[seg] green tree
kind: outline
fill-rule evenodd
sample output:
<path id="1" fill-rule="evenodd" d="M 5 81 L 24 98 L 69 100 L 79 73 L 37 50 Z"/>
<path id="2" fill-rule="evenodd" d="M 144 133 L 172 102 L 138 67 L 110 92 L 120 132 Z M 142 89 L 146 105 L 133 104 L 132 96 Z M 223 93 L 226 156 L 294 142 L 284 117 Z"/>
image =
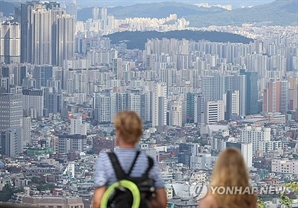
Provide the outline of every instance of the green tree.
<path id="1" fill-rule="evenodd" d="M 110 136 L 114 136 L 115 134 L 115 130 L 113 130 L 110 134 Z"/>
<path id="2" fill-rule="evenodd" d="M 37 186 L 37 190 L 40 191 L 44 191 L 48 190 L 53 191 L 55 189 L 55 185 L 53 184 L 39 184 L 41 185 Z"/>
<path id="3" fill-rule="evenodd" d="M 295 191 L 298 191 L 298 183 L 296 182 L 292 182 L 290 183 L 284 184 L 284 187 L 287 187 Z"/>
<path id="4" fill-rule="evenodd" d="M 262 200 L 258 198 L 257 202 L 258 206 L 258 208 L 267 208 L 267 206 Z"/>
<path id="5" fill-rule="evenodd" d="M 283 194 L 281 194 L 280 198 L 280 202 L 282 206 L 283 205 L 287 208 L 292 208 L 292 200 L 287 196 Z"/>
<path id="6" fill-rule="evenodd" d="M 31 178 L 31 183 L 42 184 L 47 183 L 45 181 L 38 177 L 35 177 L 35 176 Z"/>
<path id="7" fill-rule="evenodd" d="M 7 202 L 11 197 L 13 195 L 15 191 L 13 187 L 9 184 L 6 184 L 3 188 L 1 192 L 0 190 L 0 201 Z"/>
<path id="8" fill-rule="evenodd" d="M 280 197 L 280 203 L 286 207 L 287 208 L 292 208 L 292 199 L 291 199 L 287 196 L 285 194 L 281 194 Z M 298 190 L 298 183 L 296 182 L 292 182 L 290 183 L 284 184 L 283 186 L 291 189 L 292 190 L 297 192 Z"/>

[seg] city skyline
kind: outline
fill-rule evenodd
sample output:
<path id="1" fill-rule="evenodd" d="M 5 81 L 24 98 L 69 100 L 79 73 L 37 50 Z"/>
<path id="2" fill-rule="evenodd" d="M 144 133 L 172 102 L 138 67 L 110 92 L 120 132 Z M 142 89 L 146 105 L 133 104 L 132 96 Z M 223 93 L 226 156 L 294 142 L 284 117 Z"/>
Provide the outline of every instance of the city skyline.
<path id="1" fill-rule="evenodd" d="M 92 0 L 82 1 L 85 3 L 81 3 L 83 2 L 79 0 L 66 0 L 62 1 L 58 1 L 58 2 L 67 4 L 75 2 L 81 7 L 100 6 L 126 6 L 136 4 L 160 3 L 163 2 L 169 2 L 171 1 L 160 0 L 136 0 L 132 2 L 130 1 L 121 0 L 102 1 L 100 2 Z M 276 1 L 274 0 L 245 0 L 247 1 L 241 0 L 189 0 L 183 1 L 179 0 L 172 1 L 173 2 L 179 2 L 189 4 L 198 4 L 207 3 L 210 5 L 232 5 L 233 8 L 241 8 L 241 6 L 253 6 L 265 4 L 270 3 Z M 16 2 L 13 0 L 4 0 L 7 2 Z M 23 3 L 25 2 L 23 1 L 19 1 Z"/>
<path id="2" fill-rule="evenodd" d="M 158 162 L 167 193 L 168 205 L 182 208 L 199 206 L 192 190 L 199 184 L 207 184 L 211 179 L 213 168 L 220 152 L 230 147 L 239 148 L 244 159 L 252 187 L 259 187 L 269 184 L 279 187 L 297 180 L 298 168 L 298 31 L 296 25 L 286 19 L 296 14 L 291 9 L 280 25 L 276 18 L 271 22 L 260 15 L 255 19 L 240 18 L 251 11 L 253 15 L 259 8 L 271 18 L 274 10 L 280 7 L 281 14 L 285 14 L 295 1 L 279 2 L 252 9 L 235 9 L 229 7 L 205 8 L 194 8 L 200 18 L 191 19 L 176 12 L 157 17 L 118 17 L 107 7 L 94 7 L 84 10 L 86 19 L 79 18 L 79 4 L 70 2 L 66 4 L 54 2 L 25 2 L 15 8 L 13 16 L 0 13 L 0 201 L 28 206 L 35 205 L 51 208 L 66 207 L 91 208 L 93 192 L 95 162 L 98 155 L 117 149 L 117 140 L 113 122 L 117 113 L 126 110 L 136 111 L 143 123 L 143 133 L 137 147 Z M 281 195 L 257 196 L 270 207 L 279 207 Z M 214 15 L 236 15 L 225 19 L 225 23 L 200 25 L 205 18 L 218 17 Z M 137 34 L 129 39 L 121 34 Z M 242 20 L 236 23 L 229 20 L 237 18 Z M 137 37 L 150 32 L 152 36 Z M 294 198 L 293 204 L 298 203 Z"/>

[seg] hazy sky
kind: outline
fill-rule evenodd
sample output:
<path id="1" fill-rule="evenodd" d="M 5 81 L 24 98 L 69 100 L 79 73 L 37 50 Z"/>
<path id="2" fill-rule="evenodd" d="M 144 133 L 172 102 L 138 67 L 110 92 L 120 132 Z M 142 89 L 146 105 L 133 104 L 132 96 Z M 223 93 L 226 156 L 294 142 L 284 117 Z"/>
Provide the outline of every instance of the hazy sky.
<path id="1" fill-rule="evenodd" d="M 123 6 L 132 5 L 138 3 L 146 3 L 161 2 L 165 2 L 165 0 L 77 0 L 77 2 L 80 7 L 93 6 L 117 6 L 121 5 Z M 192 4 L 199 3 L 220 4 L 224 5 L 225 4 L 230 4 L 235 8 L 243 6 L 258 5 L 269 3 L 273 2 L 275 0 L 174 0 L 177 2 L 187 3 Z M 60 0 L 61 4 L 63 2 L 69 2 L 72 0 Z"/>

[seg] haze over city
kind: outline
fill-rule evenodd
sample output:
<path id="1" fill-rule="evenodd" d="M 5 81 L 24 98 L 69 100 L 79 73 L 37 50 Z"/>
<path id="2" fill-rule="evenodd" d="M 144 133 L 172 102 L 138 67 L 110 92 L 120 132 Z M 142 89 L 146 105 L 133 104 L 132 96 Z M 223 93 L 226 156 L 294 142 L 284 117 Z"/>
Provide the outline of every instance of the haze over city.
<path id="1" fill-rule="evenodd" d="M 7 1 L 0 1 L 0 199 L 2 203 L 46 207 L 69 207 L 92 208 L 95 164 L 98 155 L 117 149 L 113 118 L 122 110 L 134 110 L 144 122 L 144 133 L 137 147 L 157 161 L 165 184 L 169 207 L 198 207 L 198 197 L 195 192 L 199 184 L 208 184 L 219 153 L 229 147 L 240 149 L 249 173 L 252 187 L 291 187 L 284 198 L 280 192 L 258 194 L 260 207 L 280 208 L 288 199 L 294 208 L 298 206 L 296 183 L 298 171 L 298 0 L 230 1 L 185 1 L 165 2 L 157 1 L 67 1 L 63 2 L 33 1 Z"/>
<path id="2" fill-rule="evenodd" d="M 242 6 L 251 6 L 260 5 L 273 2 L 275 0 L 245 0 L 247 1 L 239 0 L 205 0 L 207 1 L 201 0 L 186 0 L 184 1 L 180 0 L 172 1 L 152 0 L 136 0 L 132 1 L 126 0 L 113 0 L 107 1 L 83 0 L 85 1 L 78 0 L 77 3 L 80 7 L 101 6 L 124 6 L 138 4 L 158 3 L 165 2 L 177 2 L 189 4 L 206 3 L 213 5 L 221 4 L 222 5 L 231 5 L 236 8 L 238 8 Z M 64 0 L 58 2 L 62 3 L 70 3 L 73 1 L 69 0 Z M 7 0 L 7 2 L 18 2 L 14 0 L 13 0 Z M 24 1 L 18 1 L 20 2 L 26 2 Z"/>

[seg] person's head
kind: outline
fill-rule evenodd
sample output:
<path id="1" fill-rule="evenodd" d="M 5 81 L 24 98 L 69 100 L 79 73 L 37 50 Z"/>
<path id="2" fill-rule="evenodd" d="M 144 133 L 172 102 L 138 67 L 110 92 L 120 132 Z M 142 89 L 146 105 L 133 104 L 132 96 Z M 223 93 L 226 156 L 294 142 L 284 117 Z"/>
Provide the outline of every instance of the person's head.
<path id="1" fill-rule="evenodd" d="M 114 124 L 116 131 L 116 136 L 118 145 L 123 144 L 130 145 L 134 145 L 139 142 L 141 135 L 142 137 L 143 131 L 143 127 L 142 122 L 140 118 L 136 112 L 132 111 L 123 111 L 119 113 L 118 113 L 114 119 Z"/>
<path id="2" fill-rule="evenodd" d="M 233 207 L 237 207 L 238 205 L 244 208 L 251 207 L 251 203 L 255 203 L 255 195 L 250 192 L 252 194 L 243 194 L 246 187 L 251 189 L 250 187 L 248 170 L 247 170 L 245 162 L 239 150 L 235 148 L 228 148 L 221 152 L 215 164 L 212 175 L 211 186 L 214 187 L 234 187 L 241 188 L 242 192 L 235 192 L 235 194 L 222 194 L 216 193 L 218 192 L 213 193 L 218 203 L 224 207 L 226 206 Z"/>
<path id="3" fill-rule="evenodd" d="M 248 174 L 245 162 L 239 150 L 235 148 L 227 148 L 219 154 L 218 158 L 213 169 L 212 178 L 212 185 L 229 186 L 246 185 L 244 186 L 249 185 L 249 181 Z"/>

